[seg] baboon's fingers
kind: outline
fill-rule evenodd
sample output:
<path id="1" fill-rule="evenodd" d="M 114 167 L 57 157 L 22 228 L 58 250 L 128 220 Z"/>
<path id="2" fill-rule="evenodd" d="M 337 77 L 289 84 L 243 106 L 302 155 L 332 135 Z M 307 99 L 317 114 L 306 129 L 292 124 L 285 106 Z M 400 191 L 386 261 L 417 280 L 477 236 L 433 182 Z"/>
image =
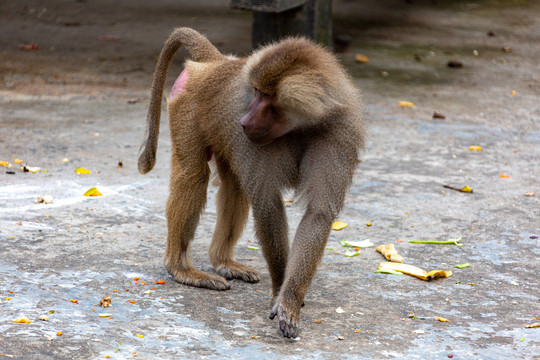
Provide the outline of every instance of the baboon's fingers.
<path id="1" fill-rule="evenodd" d="M 286 311 L 279 303 L 274 306 L 273 310 L 270 315 L 270 319 L 274 319 L 277 315 L 279 322 L 279 326 L 282 333 L 284 337 L 291 338 L 296 338 L 298 334 L 297 326 L 296 322 L 291 320 Z"/>

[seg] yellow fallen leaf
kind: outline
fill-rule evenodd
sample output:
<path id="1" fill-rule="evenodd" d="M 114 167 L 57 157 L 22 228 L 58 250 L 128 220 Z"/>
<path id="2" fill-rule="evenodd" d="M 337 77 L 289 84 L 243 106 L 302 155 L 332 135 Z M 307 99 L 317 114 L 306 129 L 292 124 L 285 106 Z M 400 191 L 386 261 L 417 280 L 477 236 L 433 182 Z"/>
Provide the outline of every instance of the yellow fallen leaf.
<path id="1" fill-rule="evenodd" d="M 471 189 L 467 184 L 466 186 L 461 189 L 460 191 L 462 192 L 469 193 L 473 193 L 472 187 Z"/>
<path id="2" fill-rule="evenodd" d="M 19 164 L 23 163 L 23 160 L 17 158 L 13 158 L 14 163 Z"/>
<path id="3" fill-rule="evenodd" d="M 41 168 L 39 167 L 23 166 L 25 167 L 21 167 L 21 170 L 27 172 L 35 173 L 39 172 Z"/>
<path id="4" fill-rule="evenodd" d="M 96 187 L 93 187 L 91 188 L 82 195 L 86 196 L 102 196 L 102 192 L 101 194 Z"/>
<path id="5" fill-rule="evenodd" d="M 338 231 L 343 229 L 347 227 L 348 225 L 348 224 L 342 221 L 337 221 L 332 223 L 332 230 L 334 230 Z"/>
<path id="6" fill-rule="evenodd" d="M 0 166 L 7 167 L 11 167 L 11 165 L 6 161 L 0 161 Z"/>
<path id="7" fill-rule="evenodd" d="M 75 173 L 83 175 L 90 174 L 91 172 L 91 170 L 82 168 L 77 168 L 76 170 L 75 168 Z"/>
<path id="8" fill-rule="evenodd" d="M 414 108 L 415 107 L 414 103 L 406 101 L 399 101 L 398 104 L 399 106 L 404 107 Z"/>
<path id="9" fill-rule="evenodd" d="M 469 150 L 474 151 L 481 151 L 482 149 L 482 147 L 480 146 L 471 146 L 470 145 Z"/>
<path id="10" fill-rule="evenodd" d="M 367 63 L 369 62 L 369 58 L 365 55 L 361 54 L 357 54 L 355 57 L 355 61 L 358 63 Z"/>
<path id="11" fill-rule="evenodd" d="M 449 322 L 449 320 L 441 317 L 437 316 L 435 320 L 437 320 L 441 322 Z"/>
<path id="12" fill-rule="evenodd" d="M 394 262 L 401 263 L 404 261 L 403 257 L 398 254 L 393 244 L 387 244 L 385 245 L 380 245 L 376 247 L 376 251 L 380 252 L 386 259 L 391 261 Z"/>
<path id="13" fill-rule="evenodd" d="M 144 337 L 144 335 L 138 334 L 136 334 L 137 337 L 142 338 Z"/>
<path id="14" fill-rule="evenodd" d="M 12 322 L 17 323 L 28 324 L 32 322 L 28 317 L 24 316 L 15 320 L 12 320 Z"/>
<path id="15" fill-rule="evenodd" d="M 452 276 L 452 272 L 443 270 L 434 270 L 429 272 L 429 273 L 422 269 L 413 265 L 401 263 L 393 262 L 382 262 L 378 265 L 380 269 L 386 269 L 396 271 L 422 279 L 428 281 L 437 278 L 443 278 Z"/>

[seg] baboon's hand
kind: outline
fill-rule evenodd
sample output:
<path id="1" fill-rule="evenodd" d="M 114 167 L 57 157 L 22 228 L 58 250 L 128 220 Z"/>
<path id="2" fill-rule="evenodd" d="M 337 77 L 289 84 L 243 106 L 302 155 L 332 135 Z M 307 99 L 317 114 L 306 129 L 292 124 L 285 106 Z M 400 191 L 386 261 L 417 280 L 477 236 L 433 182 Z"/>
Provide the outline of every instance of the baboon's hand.
<path id="1" fill-rule="evenodd" d="M 299 316 L 299 314 L 294 314 L 294 316 L 292 312 L 288 312 L 281 304 L 281 301 L 278 300 L 274 306 L 269 318 L 273 320 L 277 316 L 279 321 L 279 325 L 284 337 L 291 338 L 296 338 L 298 333 L 297 327 Z"/>

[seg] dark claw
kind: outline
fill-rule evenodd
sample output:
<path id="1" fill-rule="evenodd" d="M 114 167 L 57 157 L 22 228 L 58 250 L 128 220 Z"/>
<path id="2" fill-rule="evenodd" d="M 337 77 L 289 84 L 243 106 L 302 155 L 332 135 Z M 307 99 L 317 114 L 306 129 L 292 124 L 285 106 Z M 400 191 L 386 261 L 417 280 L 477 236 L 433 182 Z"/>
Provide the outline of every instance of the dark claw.
<path id="1" fill-rule="evenodd" d="M 272 321 L 275 317 L 277 313 L 276 311 L 273 311 L 269 316 L 269 317 Z"/>

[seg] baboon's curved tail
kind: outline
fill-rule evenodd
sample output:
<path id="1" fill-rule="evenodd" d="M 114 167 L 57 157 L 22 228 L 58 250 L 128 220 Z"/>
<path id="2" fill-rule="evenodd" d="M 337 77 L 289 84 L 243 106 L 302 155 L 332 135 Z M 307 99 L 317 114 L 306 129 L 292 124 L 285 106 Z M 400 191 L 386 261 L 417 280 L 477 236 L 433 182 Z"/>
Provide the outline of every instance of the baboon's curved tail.
<path id="1" fill-rule="evenodd" d="M 155 69 L 151 91 L 150 103 L 147 118 L 145 137 L 139 150 L 138 165 L 138 169 L 140 173 L 144 174 L 148 172 L 153 168 L 155 164 L 160 122 L 161 108 L 164 86 L 168 68 L 174 56 L 180 47 L 184 46 L 187 50 L 193 60 L 199 62 L 210 62 L 220 60 L 225 57 L 212 45 L 208 39 L 193 29 L 183 27 L 175 29 L 165 43 L 160 55 Z"/>

